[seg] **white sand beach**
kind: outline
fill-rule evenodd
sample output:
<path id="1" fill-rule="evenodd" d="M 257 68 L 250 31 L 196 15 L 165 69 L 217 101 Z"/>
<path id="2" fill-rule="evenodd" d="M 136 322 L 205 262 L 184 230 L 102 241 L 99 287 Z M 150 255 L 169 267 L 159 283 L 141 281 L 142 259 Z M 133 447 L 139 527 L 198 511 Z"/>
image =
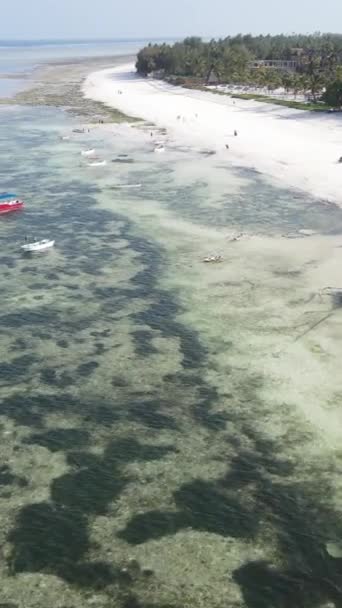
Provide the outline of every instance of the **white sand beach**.
<path id="1" fill-rule="evenodd" d="M 279 185 L 302 190 L 315 196 L 342 205 L 342 164 L 337 163 L 342 154 L 342 115 L 336 114 L 306 112 L 258 102 L 241 100 L 215 94 L 177 88 L 162 82 L 137 76 L 132 63 L 90 74 L 84 85 L 85 96 L 103 102 L 124 112 L 152 122 L 157 126 L 166 128 L 170 137 L 187 145 L 209 147 L 214 150 L 219 156 L 236 165 L 252 168 L 275 180 Z M 238 136 L 234 138 L 234 130 L 238 131 Z"/>

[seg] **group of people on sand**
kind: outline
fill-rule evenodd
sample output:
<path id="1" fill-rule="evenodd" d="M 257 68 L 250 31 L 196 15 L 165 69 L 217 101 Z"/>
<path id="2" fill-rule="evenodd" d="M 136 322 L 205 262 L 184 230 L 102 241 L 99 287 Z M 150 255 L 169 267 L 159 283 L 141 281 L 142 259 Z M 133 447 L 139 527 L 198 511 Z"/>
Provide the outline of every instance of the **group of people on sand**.
<path id="1" fill-rule="evenodd" d="M 183 118 L 182 115 L 177 115 L 177 117 L 176 117 L 178 121 L 182 119 L 183 123 L 184 121 L 185 123 L 186 119 L 183 115 Z M 197 120 L 198 118 L 198 114 L 196 113 L 195 112 L 194 116 Z"/>
<path id="2" fill-rule="evenodd" d="M 185 119 L 185 118 L 180 115 L 176 115 L 178 116 L 176 117 L 178 121 L 182 119 L 184 123 Z M 238 132 L 235 128 L 233 133 L 235 138 L 236 137 L 238 136 Z M 226 149 L 229 149 L 229 144 L 225 144 Z M 198 118 L 198 114 L 194 114 L 195 118 Z M 340 163 L 342 163 L 342 156 L 339 160 Z M 151 131 L 151 136 L 153 135 Z"/>
<path id="3" fill-rule="evenodd" d="M 237 130 L 234 130 L 234 137 L 237 137 L 238 135 L 238 134 Z M 229 144 L 227 144 L 225 145 L 226 149 L 229 149 Z"/>

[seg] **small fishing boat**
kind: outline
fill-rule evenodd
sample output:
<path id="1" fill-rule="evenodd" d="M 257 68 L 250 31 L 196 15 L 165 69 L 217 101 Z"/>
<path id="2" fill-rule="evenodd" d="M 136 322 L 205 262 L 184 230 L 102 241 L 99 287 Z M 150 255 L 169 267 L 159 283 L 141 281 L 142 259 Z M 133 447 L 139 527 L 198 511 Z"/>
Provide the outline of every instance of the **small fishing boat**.
<path id="1" fill-rule="evenodd" d="M 216 152 L 215 150 L 205 149 L 200 151 L 200 154 L 204 156 L 209 157 L 216 154 Z"/>
<path id="2" fill-rule="evenodd" d="M 85 129 L 76 128 L 71 131 L 74 133 L 82 134 L 85 133 Z"/>
<path id="3" fill-rule="evenodd" d="M 97 161 L 95 161 L 93 162 L 87 163 L 87 166 L 92 167 L 97 167 L 104 166 L 108 163 L 107 162 L 106 160 L 99 161 L 101 160 Z"/>
<path id="4" fill-rule="evenodd" d="M 137 189 L 141 188 L 142 184 L 118 184 L 111 187 L 114 189 Z"/>
<path id="5" fill-rule="evenodd" d="M 43 240 L 37 241 L 36 241 L 22 245 L 21 248 L 25 253 L 32 253 L 45 251 L 49 249 L 54 246 L 55 242 L 54 240 L 44 239 Z"/>
<path id="6" fill-rule="evenodd" d="M 244 237 L 244 233 L 238 233 L 240 234 L 234 235 L 229 237 L 229 241 L 234 242 L 241 240 L 241 237 L 242 239 Z"/>
<path id="7" fill-rule="evenodd" d="M 89 156 L 93 156 L 95 153 L 95 149 L 87 149 L 89 150 L 81 151 L 81 155 L 84 156 L 88 157 Z"/>
<path id="8" fill-rule="evenodd" d="M 0 193 L 0 214 L 4 214 L 22 209 L 24 206 L 24 202 L 17 198 L 17 194 L 7 193 Z"/>
<path id="9" fill-rule="evenodd" d="M 135 162 L 134 159 L 130 158 L 126 158 L 118 157 L 116 158 L 111 160 L 112 163 L 117 163 L 130 164 Z"/>
<path id="10" fill-rule="evenodd" d="M 215 256 L 210 256 L 203 258 L 202 262 L 203 261 L 205 263 L 216 263 L 221 262 L 223 261 L 223 257 L 220 255 L 213 255 Z"/>
<path id="11" fill-rule="evenodd" d="M 298 231 L 301 235 L 306 236 L 312 236 L 318 233 L 317 232 L 317 231 L 310 229 L 299 229 Z"/>
<path id="12" fill-rule="evenodd" d="M 62 136 L 61 139 L 67 141 L 65 140 L 70 140 L 70 136 Z"/>
<path id="13" fill-rule="evenodd" d="M 158 144 L 154 149 L 154 152 L 157 153 L 161 153 L 165 152 L 165 148 L 162 144 Z"/>

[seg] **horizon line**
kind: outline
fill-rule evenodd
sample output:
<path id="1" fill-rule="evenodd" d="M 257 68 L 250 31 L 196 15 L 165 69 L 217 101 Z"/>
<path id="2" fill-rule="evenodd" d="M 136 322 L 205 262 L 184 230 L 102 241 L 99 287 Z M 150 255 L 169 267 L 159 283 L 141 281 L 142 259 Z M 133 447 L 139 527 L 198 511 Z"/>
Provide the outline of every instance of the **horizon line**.
<path id="1" fill-rule="evenodd" d="M 55 38 L 57 37 L 49 38 L 0 38 L 0 42 L 19 42 L 17 41 L 26 42 L 73 42 L 77 41 L 81 42 L 86 41 L 103 41 L 107 42 L 114 41 L 141 40 L 145 40 L 149 38 L 153 38 L 155 40 L 162 40 L 166 39 L 170 40 L 175 39 L 182 36 L 152 36 L 141 36 L 137 37 L 131 36 L 126 37 L 105 37 L 101 38 L 85 37 L 81 37 Z"/>
<path id="2" fill-rule="evenodd" d="M 173 41 L 182 40 L 189 37 L 196 37 L 204 39 L 222 39 L 239 36 L 250 36 L 254 37 L 263 36 L 300 36 L 322 36 L 327 35 L 342 36 L 340 32 L 325 31 L 301 32 L 291 31 L 293 32 L 262 33 L 240 32 L 232 34 L 215 34 L 211 35 L 205 34 L 194 34 L 192 33 L 168 36 L 154 36 L 150 35 L 140 36 L 106 37 L 72 37 L 60 38 L 56 37 L 46 38 L 0 38 L 0 44 L 5 43 L 22 42 L 26 43 L 43 42 L 47 43 L 50 42 L 76 42 L 80 43 L 85 42 L 118 42 L 141 41 L 151 40 L 158 41 Z"/>

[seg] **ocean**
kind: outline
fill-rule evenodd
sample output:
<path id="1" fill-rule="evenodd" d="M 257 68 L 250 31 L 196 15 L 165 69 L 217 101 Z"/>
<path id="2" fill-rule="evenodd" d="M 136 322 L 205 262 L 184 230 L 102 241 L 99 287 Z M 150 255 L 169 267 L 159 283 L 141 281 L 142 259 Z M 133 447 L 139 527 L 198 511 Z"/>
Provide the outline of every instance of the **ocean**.
<path id="1" fill-rule="evenodd" d="M 0 547 L 0 606 L 34 608 L 255 608 L 334 607 L 341 606 L 340 428 L 335 406 L 340 397 L 338 329 L 341 309 L 315 290 L 317 274 L 327 273 L 328 246 L 340 247 L 342 231 L 342 209 L 300 193 L 280 188 L 254 171 L 224 164 L 209 150 L 186 148 L 152 125 L 91 125 L 89 133 L 74 133 L 80 122 L 60 108 L 0 106 L 0 191 L 16 191 L 27 203 L 24 211 L 1 218 L 0 399 Z M 55 248 L 42 256 L 28 257 L 19 253 L 24 237 L 55 238 Z M 108 165 L 94 168 L 80 153 L 91 147 Z M 29 66 L 48 58 L 41 47 L 33 50 Z M 223 255 L 221 264 L 203 264 L 203 257 L 212 254 Z M 165 140 L 165 154 L 154 154 L 154 139 Z M 71 51 L 53 47 L 48 53 L 65 57 Z M 323 415 L 328 402 L 331 417 Z"/>
<path id="2" fill-rule="evenodd" d="M 37 67 L 48 62 L 64 61 L 72 59 L 84 59 L 88 57 L 114 56 L 134 54 L 150 40 L 139 40 L 78 40 L 62 41 L 58 40 L 32 41 L 0 41 L 0 97 L 12 95 L 26 87 L 27 83 L 23 77 Z"/>

